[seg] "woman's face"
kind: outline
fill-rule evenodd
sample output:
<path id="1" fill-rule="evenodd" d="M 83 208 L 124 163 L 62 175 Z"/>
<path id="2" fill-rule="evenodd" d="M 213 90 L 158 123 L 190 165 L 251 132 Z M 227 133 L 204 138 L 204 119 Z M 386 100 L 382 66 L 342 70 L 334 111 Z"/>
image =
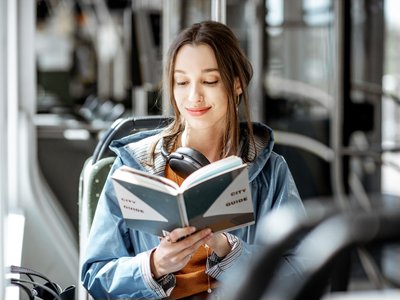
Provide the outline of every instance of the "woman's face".
<path id="1" fill-rule="evenodd" d="M 220 129 L 224 128 L 225 120 L 228 110 L 228 98 L 226 90 L 222 82 L 215 55 L 212 49 L 207 45 L 203 44 L 198 46 L 188 45 L 184 45 L 177 53 L 174 72 L 174 79 L 173 92 L 177 106 L 181 114 L 186 121 L 187 126 L 192 129 Z"/>

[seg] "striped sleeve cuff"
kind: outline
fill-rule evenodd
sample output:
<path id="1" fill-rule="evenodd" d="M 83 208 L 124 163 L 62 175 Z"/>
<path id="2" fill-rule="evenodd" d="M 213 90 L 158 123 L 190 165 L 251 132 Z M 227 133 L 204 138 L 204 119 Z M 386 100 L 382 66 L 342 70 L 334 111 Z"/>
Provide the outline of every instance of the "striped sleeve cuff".
<path id="1" fill-rule="evenodd" d="M 228 242 L 231 246 L 231 250 L 224 258 L 220 258 L 213 252 L 207 260 L 206 269 L 206 274 L 212 277 L 217 279 L 224 271 L 228 269 L 233 265 L 240 255 L 242 251 L 243 246 L 241 240 L 235 236 L 231 234 L 227 233 L 223 233 L 227 238 Z M 217 259 L 220 262 L 215 263 Z"/>
<path id="2" fill-rule="evenodd" d="M 143 276 L 143 279 L 146 285 L 157 294 L 160 298 L 164 298 L 169 297 L 175 285 L 173 287 L 169 288 L 166 290 L 164 290 L 163 286 L 153 278 L 151 271 L 150 265 L 150 261 L 151 253 L 156 249 L 154 249 L 150 251 L 145 252 L 148 254 L 141 260 L 140 266 L 141 272 Z"/>

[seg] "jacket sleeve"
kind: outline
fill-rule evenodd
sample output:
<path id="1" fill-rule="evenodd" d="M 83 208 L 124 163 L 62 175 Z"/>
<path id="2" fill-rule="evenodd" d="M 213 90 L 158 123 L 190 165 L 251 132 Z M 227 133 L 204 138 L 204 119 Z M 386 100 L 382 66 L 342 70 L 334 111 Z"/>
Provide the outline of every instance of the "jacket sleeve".
<path id="1" fill-rule="evenodd" d="M 267 214 L 271 210 L 278 210 L 281 208 L 290 206 L 291 209 L 300 215 L 305 215 L 305 210 L 296 185 L 286 161 L 282 156 L 272 153 L 276 156 L 271 166 L 271 171 L 272 171 L 270 183 L 270 193 L 267 194 L 267 200 L 263 203 L 267 206 L 261 208 L 259 217 L 261 221 Z M 296 254 L 296 247 L 301 238 L 299 238 L 295 241 L 293 241 L 293 247 L 282 253 L 282 260 L 276 271 L 274 278 L 274 285 L 281 284 L 287 284 L 287 282 L 292 282 L 302 276 L 303 259 Z M 266 233 L 261 230 L 257 230 L 256 239 L 256 244 L 263 244 L 259 239 Z M 276 228 L 278 231 L 280 225 L 276 224 Z M 273 228 L 269 228 L 269 230 L 276 230 Z"/>
<path id="2" fill-rule="evenodd" d="M 260 225 L 265 217 L 271 210 L 275 210 L 288 205 L 292 206 L 298 214 L 305 214 L 305 210 L 293 178 L 286 162 L 283 157 L 273 153 L 267 164 L 256 178 L 252 182 L 252 194 L 255 211 L 256 223 L 248 228 L 239 230 L 231 233 L 240 238 L 241 249 L 235 263 L 229 272 L 227 272 L 219 277 L 220 280 L 230 282 L 232 277 L 231 272 L 241 274 L 243 269 L 247 267 L 251 259 L 253 259 L 265 248 L 262 237 L 266 234 Z M 280 278 L 286 282 L 298 278 L 301 274 L 302 262 L 296 255 L 295 247 L 282 254 L 282 263 L 276 276 Z"/>
<path id="3" fill-rule="evenodd" d="M 113 299 L 118 298 L 141 299 L 153 299 L 162 298 L 167 296 L 161 286 L 151 278 L 151 274 L 149 265 L 150 254 L 152 249 L 139 253 L 133 247 L 129 233 L 121 214 L 115 195 L 109 175 L 102 193 L 99 200 L 89 236 L 84 260 L 82 265 L 81 274 L 82 284 L 95 299 Z M 111 170 L 110 174 L 121 165 L 121 160 L 117 158 Z"/>

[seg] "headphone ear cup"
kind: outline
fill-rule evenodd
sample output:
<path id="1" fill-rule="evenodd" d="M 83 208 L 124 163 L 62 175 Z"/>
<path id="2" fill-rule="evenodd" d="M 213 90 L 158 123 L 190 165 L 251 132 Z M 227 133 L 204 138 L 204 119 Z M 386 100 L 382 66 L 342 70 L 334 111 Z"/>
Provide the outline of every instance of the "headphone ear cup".
<path id="1" fill-rule="evenodd" d="M 200 152 L 194 149 L 187 147 L 180 147 L 174 152 L 169 155 L 168 160 L 170 166 L 173 171 L 178 175 L 183 178 L 185 178 L 195 171 L 206 165 L 210 163 L 206 157 Z"/>
<path id="2" fill-rule="evenodd" d="M 206 165 L 210 164 L 209 160 L 200 152 L 192 148 L 186 147 L 180 147 L 176 149 L 175 153 L 180 154 L 198 166 L 198 168 L 204 167 Z"/>

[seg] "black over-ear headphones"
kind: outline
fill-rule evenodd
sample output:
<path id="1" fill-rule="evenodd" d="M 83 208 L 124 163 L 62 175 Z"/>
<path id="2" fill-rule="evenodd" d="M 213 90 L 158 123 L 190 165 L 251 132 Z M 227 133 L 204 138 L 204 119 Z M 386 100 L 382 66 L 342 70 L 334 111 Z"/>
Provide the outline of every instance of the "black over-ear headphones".
<path id="1" fill-rule="evenodd" d="M 166 158 L 172 170 L 180 177 L 185 178 L 195 171 L 208 164 L 210 164 L 209 160 L 200 152 L 194 149 L 187 147 L 180 147 L 173 152 L 169 154 L 168 153 L 164 146 L 163 146 L 161 150 L 162 155 Z"/>

